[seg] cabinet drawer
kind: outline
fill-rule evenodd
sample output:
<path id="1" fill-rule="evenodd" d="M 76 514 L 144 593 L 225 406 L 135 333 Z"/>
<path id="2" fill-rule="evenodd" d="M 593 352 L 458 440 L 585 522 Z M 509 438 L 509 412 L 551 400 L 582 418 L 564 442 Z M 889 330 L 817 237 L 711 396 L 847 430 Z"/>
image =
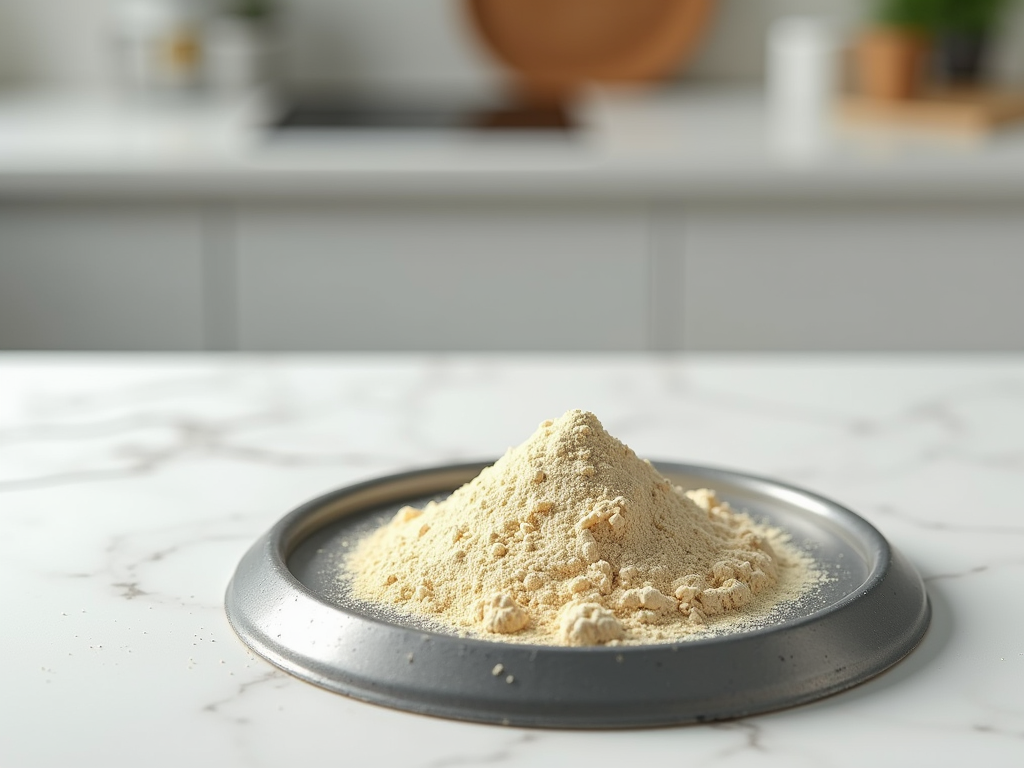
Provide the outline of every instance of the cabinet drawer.
<path id="1" fill-rule="evenodd" d="M 457 206 L 273 207 L 242 209 L 238 221 L 239 338 L 242 349 L 431 350 L 639 350 L 647 346 L 649 285 L 645 216 L 640 210 L 470 205 Z"/>
<path id="2" fill-rule="evenodd" d="M 1024 306 L 1019 296 L 1024 279 L 1024 219 L 1017 206 L 927 205 L 882 206 L 848 204 L 749 208 L 696 207 L 688 209 L 677 241 L 682 261 L 682 336 L 684 348 L 699 350 L 764 350 L 991 351 L 1024 349 Z"/>
<path id="3" fill-rule="evenodd" d="M 60 204 L 0 204 L 0 349 L 197 350 L 204 346 L 202 221 L 199 212 L 182 208 L 128 205 Z"/>

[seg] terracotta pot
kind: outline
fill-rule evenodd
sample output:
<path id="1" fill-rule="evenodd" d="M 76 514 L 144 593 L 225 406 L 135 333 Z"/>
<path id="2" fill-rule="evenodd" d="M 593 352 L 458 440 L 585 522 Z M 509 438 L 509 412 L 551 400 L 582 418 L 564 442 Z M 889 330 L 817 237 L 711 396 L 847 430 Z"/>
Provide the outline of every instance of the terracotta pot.
<path id="1" fill-rule="evenodd" d="M 919 91 L 923 82 L 929 48 L 929 41 L 924 35 L 904 30 L 879 28 L 868 31 L 862 35 L 856 49 L 857 80 L 860 92 L 868 97 L 886 100 L 910 99 Z"/>

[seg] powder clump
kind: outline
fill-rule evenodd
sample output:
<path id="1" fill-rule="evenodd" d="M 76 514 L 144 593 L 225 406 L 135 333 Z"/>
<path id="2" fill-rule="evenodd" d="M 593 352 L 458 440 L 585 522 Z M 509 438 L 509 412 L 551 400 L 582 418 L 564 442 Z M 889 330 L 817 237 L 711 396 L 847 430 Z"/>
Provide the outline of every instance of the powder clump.
<path id="1" fill-rule="evenodd" d="M 578 646 L 664 642 L 742 625 L 745 609 L 764 609 L 804 592 L 815 576 L 812 561 L 789 544 L 785 534 L 730 508 L 709 489 L 685 490 L 673 484 L 604 429 L 593 413 L 576 410 L 541 424 L 535 433 L 442 502 L 400 509 L 392 521 L 365 538 L 346 563 L 355 597 L 392 606 L 454 631 L 497 640 Z"/>

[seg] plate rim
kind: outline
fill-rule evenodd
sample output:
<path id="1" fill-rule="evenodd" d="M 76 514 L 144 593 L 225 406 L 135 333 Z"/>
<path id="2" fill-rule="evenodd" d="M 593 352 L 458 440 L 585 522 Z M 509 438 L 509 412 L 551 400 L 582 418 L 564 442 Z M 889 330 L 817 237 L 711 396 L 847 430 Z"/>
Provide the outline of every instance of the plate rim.
<path id="1" fill-rule="evenodd" d="M 330 664 L 303 662 L 298 652 L 276 644 L 265 632 L 261 638 L 254 622 L 247 621 L 244 590 L 252 587 L 253 567 L 264 582 L 278 580 L 277 587 L 300 594 L 304 600 L 352 620 L 365 629 L 435 641 L 442 646 L 460 645 L 463 652 L 485 657 L 503 654 L 542 654 L 545 659 L 646 659 L 652 654 L 692 650 L 691 655 L 747 647 L 763 639 L 768 643 L 782 634 L 811 633 L 878 590 L 895 569 L 901 570 L 902 577 L 916 584 L 920 604 L 916 620 L 898 635 L 907 637 L 894 652 L 868 670 L 798 694 L 789 694 L 770 706 L 755 705 L 752 711 L 767 711 L 804 703 L 859 684 L 893 666 L 916 648 L 930 624 L 930 600 L 918 573 L 896 552 L 876 527 L 847 507 L 813 491 L 763 476 L 715 466 L 652 460 L 654 467 L 671 478 L 675 473 L 717 477 L 779 500 L 768 491 L 779 490 L 812 502 L 815 508 L 799 507 L 806 513 L 839 526 L 847 535 L 857 538 L 875 558 L 863 580 L 837 599 L 806 614 L 755 629 L 694 639 L 621 646 L 572 647 L 497 641 L 399 625 L 334 603 L 304 584 L 288 567 L 288 559 L 307 537 L 342 518 L 384 504 L 395 504 L 406 498 L 453 491 L 451 485 L 329 514 L 299 536 L 295 532 L 312 516 L 354 494 L 438 475 L 464 474 L 467 480 L 495 460 L 421 467 L 360 481 L 326 492 L 297 506 L 257 539 L 240 563 L 225 593 L 225 606 L 232 628 L 251 650 L 289 673 L 322 687 L 365 701 L 414 712 L 470 721 L 545 727 L 637 727 L 739 717 L 752 712 L 736 708 L 709 717 L 675 712 L 662 716 L 582 718 L 567 713 L 546 723 L 518 712 L 474 711 L 441 703 L 432 704 L 420 695 L 411 698 L 363 688 L 332 676 Z M 793 501 L 781 500 L 788 506 L 798 506 Z"/>

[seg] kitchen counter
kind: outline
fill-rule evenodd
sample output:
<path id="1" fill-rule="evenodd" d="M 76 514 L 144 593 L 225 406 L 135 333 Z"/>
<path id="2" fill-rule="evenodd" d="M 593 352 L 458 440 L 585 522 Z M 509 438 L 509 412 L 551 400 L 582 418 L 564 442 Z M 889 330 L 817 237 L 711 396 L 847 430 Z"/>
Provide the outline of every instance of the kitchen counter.
<path id="1" fill-rule="evenodd" d="M 0 572 L 2 578 L 0 651 L 7 662 L 0 705 L 0 766 L 87 765 L 286 765 L 327 764 L 427 766 L 495 764 L 542 767 L 568 764 L 848 766 L 919 763 L 927 757 L 949 764 L 1016 765 L 1024 754 L 1023 647 L 1024 531 L 1019 502 L 1024 476 L 1024 357 L 770 356 L 167 356 L 0 355 Z M 848 692 L 795 709 L 720 724 L 619 732 L 538 731 L 466 724 L 406 714 L 350 700 L 293 679 L 247 651 L 228 627 L 221 605 L 225 587 L 243 551 L 283 514 L 313 496 L 349 483 L 410 468 L 496 455 L 527 437 L 537 422 L 572 407 L 593 409 L 611 431 L 647 457 L 731 467 L 789 481 L 843 502 L 875 524 L 923 574 L 934 607 L 933 624 L 920 647 L 893 670 Z"/>
<path id="2" fill-rule="evenodd" d="M 1024 133 L 1011 129 L 982 140 L 914 136 L 884 131 L 852 131 L 833 125 L 802 147 L 782 147 L 772 137 L 761 92 L 749 88 L 694 86 L 646 93 L 593 92 L 577 108 L 583 128 L 573 136 L 460 135 L 449 132 L 360 132 L 344 135 L 307 130 L 284 136 L 265 128 L 272 110 L 266 98 L 186 100 L 140 103 L 112 96 L 11 93 L 0 96 L 0 199 L 131 198 L 273 199 L 278 198 L 416 198 L 547 197 L 590 200 L 706 200 L 747 198 L 884 199 L 974 201 L 987 198 L 1019 200 L 1024 194 Z"/>

